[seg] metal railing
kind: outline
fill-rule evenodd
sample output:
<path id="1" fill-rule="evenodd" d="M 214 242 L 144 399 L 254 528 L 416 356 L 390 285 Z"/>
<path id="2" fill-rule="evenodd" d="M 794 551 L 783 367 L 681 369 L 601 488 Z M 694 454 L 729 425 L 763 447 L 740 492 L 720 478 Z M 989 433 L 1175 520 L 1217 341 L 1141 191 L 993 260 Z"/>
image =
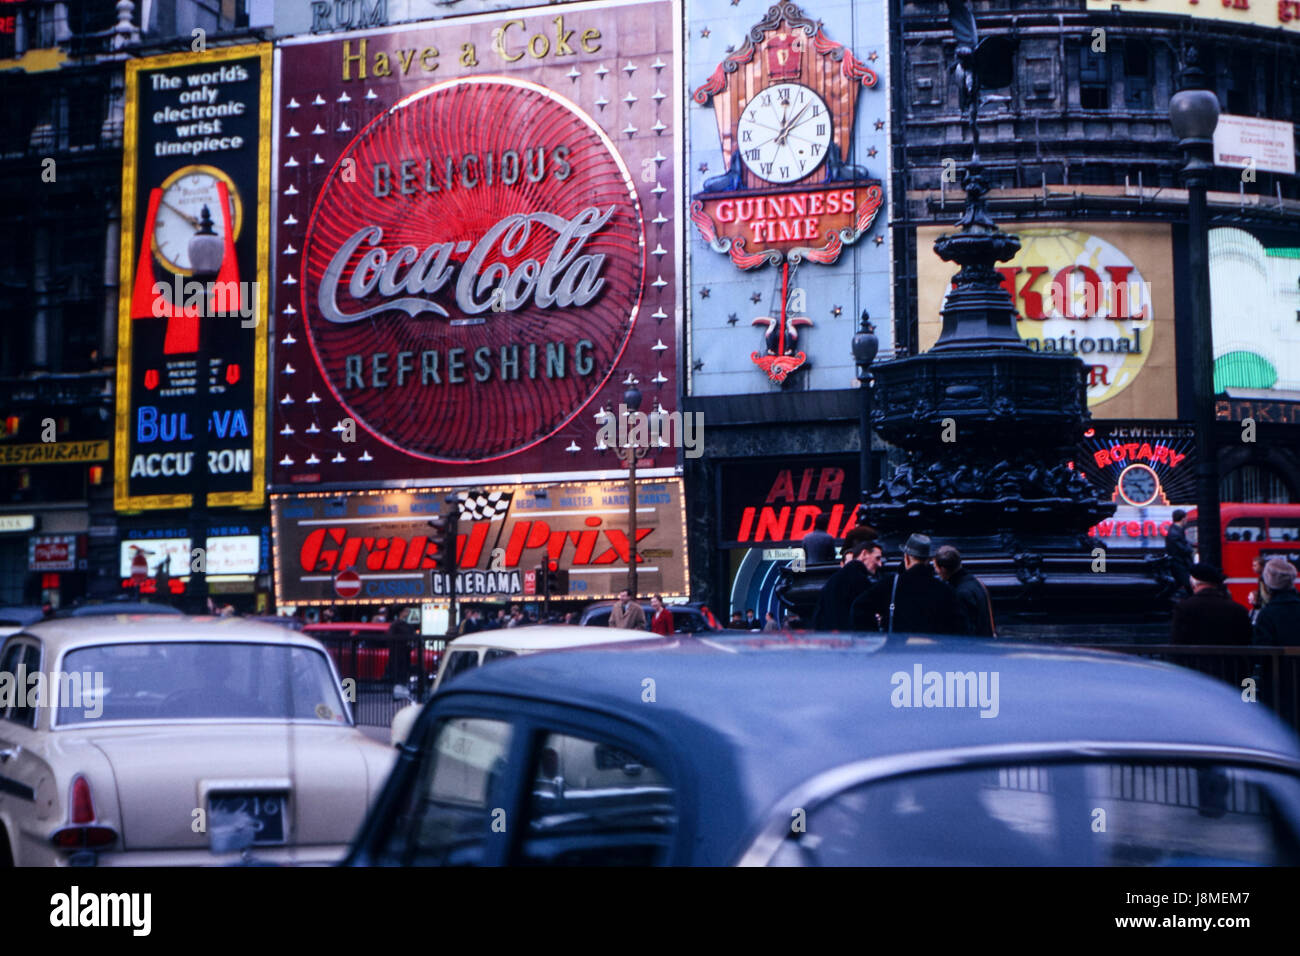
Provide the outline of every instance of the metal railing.
<path id="1" fill-rule="evenodd" d="M 1242 694 L 1249 687 L 1242 682 L 1251 679 L 1258 701 L 1268 706 L 1296 732 L 1300 734 L 1300 646 L 1247 647 L 1223 645 L 1120 644 L 1119 643 L 1077 645 L 1094 649 L 1126 653 L 1176 664 L 1222 680 Z"/>
<path id="2" fill-rule="evenodd" d="M 423 701 L 431 689 L 436 676 L 440 652 L 429 646 L 432 642 L 423 637 L 401 637 L 381 636 L 360 638 L 331 638 L 313 634 L 326 648 L 339 672 L 357 724 L 372 726 L 388 726 L 397 712 L 412 701 Z M 404 694 L 400 688 L 405 688 L 409 695 Z"/>

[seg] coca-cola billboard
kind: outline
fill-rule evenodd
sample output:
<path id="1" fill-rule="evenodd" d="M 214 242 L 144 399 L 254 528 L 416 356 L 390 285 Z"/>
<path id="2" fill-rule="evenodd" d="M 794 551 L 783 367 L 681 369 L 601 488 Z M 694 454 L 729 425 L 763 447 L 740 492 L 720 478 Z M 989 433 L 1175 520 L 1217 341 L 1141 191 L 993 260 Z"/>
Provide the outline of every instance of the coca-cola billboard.
<path id="1" fill-rule="evenodd" d="M 440 477 L 546 474 L 610 468 L 611 458 L 597 449 L 597 407 L 618 403 L 630 373 L 665 411 L 676 407 L 676 273 L 680 241 L 673 170 L 676 84 L 672 2 L 566 5 L 562 14 L 473 17 L 332 39 L 288 41 L 280 52 L 277 96 L 280 126 L 274 483 L 279 485 L 435 482 Z M 676 464 L 673 449 L 657 450 L 644 466 Z"/>

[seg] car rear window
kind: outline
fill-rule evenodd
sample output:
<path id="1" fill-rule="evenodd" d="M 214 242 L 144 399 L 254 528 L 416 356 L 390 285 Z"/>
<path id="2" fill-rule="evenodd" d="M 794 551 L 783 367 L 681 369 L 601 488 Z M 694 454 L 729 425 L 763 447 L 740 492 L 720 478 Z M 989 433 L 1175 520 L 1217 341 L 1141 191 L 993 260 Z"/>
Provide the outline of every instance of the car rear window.
<path id="1" fill-rule="evenodd" d="M 1278 772 L 1224 765 L 1110 763 L 1101 761 L 956 770 L 903 777 L 851 787 L 811 810 L 802 822 L 796 815 L 773 865 L 883 866 L 900 865 L 1158 866 L 1297 865 L 1300 861 L 1297 822 L 1300 818 L 1300 779 Z"/>
<path id="2" fill-rule="evenodd" d="M 478 666 L 478 649 L 473 650 L 465 650 L 453 651 L 448 660 L 447 665 L 441 680 L 445 682 L 462 673 Z"/>
<path id="3" fill-rule="evenodd" d="M 64 655 L 62 673 L 79 679 L 79 694 L 60 697 L 57 715 L 59 726 L 117 720 L 252 719 L 298 719 L 345 724 L 348 718 L 325 654 L 311 647 L 204 641 L 107 644 L 76 649 Z"/>

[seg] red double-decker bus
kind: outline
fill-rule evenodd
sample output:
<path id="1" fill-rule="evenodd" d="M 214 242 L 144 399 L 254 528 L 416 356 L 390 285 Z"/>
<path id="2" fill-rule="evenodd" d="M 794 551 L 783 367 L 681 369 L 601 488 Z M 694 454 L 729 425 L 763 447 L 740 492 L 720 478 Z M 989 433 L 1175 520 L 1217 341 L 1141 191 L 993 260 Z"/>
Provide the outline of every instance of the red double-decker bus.
<path id="1" fill-rule="evenodd" d="M 1275 556 L 1282 556 L 1300 569 L 1300 504 L 1264 504 L 1222 503 L 1221 508 L 1221 544 L 1223 565 L 1229 592 L 1235 601 L 1249 608 L 1249 595 L 1258 588 L 1258 576 L 1254 569 L 1254 559 L 1261 554 L 1266 560 Z M 1194 540 L 1197 511 L 1193 508 L 1189 513 L 1189 540 Z"/>

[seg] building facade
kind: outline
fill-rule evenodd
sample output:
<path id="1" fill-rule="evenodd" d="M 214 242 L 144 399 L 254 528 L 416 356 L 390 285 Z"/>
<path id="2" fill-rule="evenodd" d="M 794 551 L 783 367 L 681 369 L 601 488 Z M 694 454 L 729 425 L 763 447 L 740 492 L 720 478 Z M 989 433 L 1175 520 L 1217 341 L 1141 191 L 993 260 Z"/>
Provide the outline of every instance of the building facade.
<path id="1" fill-rule="evenodd" d="M 961 210 L 960 176 L 972 150 L 959 107 L 946 2 L 771 3 L 766 0 L 635 0 L 538 4 L 493 0 L 451 6 L 419 0 L 197 4 L 121 2 L 114 11 L 87 3 L 20 3 L 0 24 L 0 83 L 9 104 L 0 170 L 9 202 L 0 236 L 0 305 L 11 331 L 0 345 L 0 600 L 57 603 L 143 591 L 256 608 L 419 605 L 440 621 L 453 581 L 438 571 L 430 521 L 454 508 L 461 518 L 456 591 L 482 604 L 539 600 L 537 570 L 552 561 L 569 574 L 568 600 L 604 599 L 625 583 L 635 540 L 639 591 L 704 600 L 716 610 L 775 610 L 774 578 L 821 513 L 838 536 L 850 529 L 861 488 L 862 388 L 852 340 L 870 322 L 882 361 L 930 347 L 952 270 L 931 249 Z M 1300 502 L 1300 208 L 1292 119 L 1300 110 L 1300 12 L 1286 3 L 1260 10 L 1163 0 L 994 0 L 973 5 L 991 60 L 980 121 L 981 157 L 995 184 L 989 208 L 1023 248 L 1001 271 L 1031 349 L 1076 353 L 1086 362 L 1092 425 L 1075 465 L 1112 491 L 1120 513 L 1095 531 L 1110 546 L 1158 548 L 1172 510 L 1194 504 L 1195 440 L 1187 315 L 1187 208 L 1167 106 L 1192 44 L 1227 117 L 1209 198 L 1218 453 L 1223 501 Z M 206 206 L 220 250 L 217 278 L 252 284 L 206 333 L 186 315 L 187 256 Z M 255 132 L 236 132 L 235 101 L 256 112 Z M 624 446 L 642 448 L 633 503 Z M 890 451 L 875 438 L 870 471 L 887 471 Z M 631 385 L 642 394 L 641 418 L 620 408 Z M 186 455 L 217 470 L 177 473 Z M 195 548 L 217 564 L 192 574 Z"/>

